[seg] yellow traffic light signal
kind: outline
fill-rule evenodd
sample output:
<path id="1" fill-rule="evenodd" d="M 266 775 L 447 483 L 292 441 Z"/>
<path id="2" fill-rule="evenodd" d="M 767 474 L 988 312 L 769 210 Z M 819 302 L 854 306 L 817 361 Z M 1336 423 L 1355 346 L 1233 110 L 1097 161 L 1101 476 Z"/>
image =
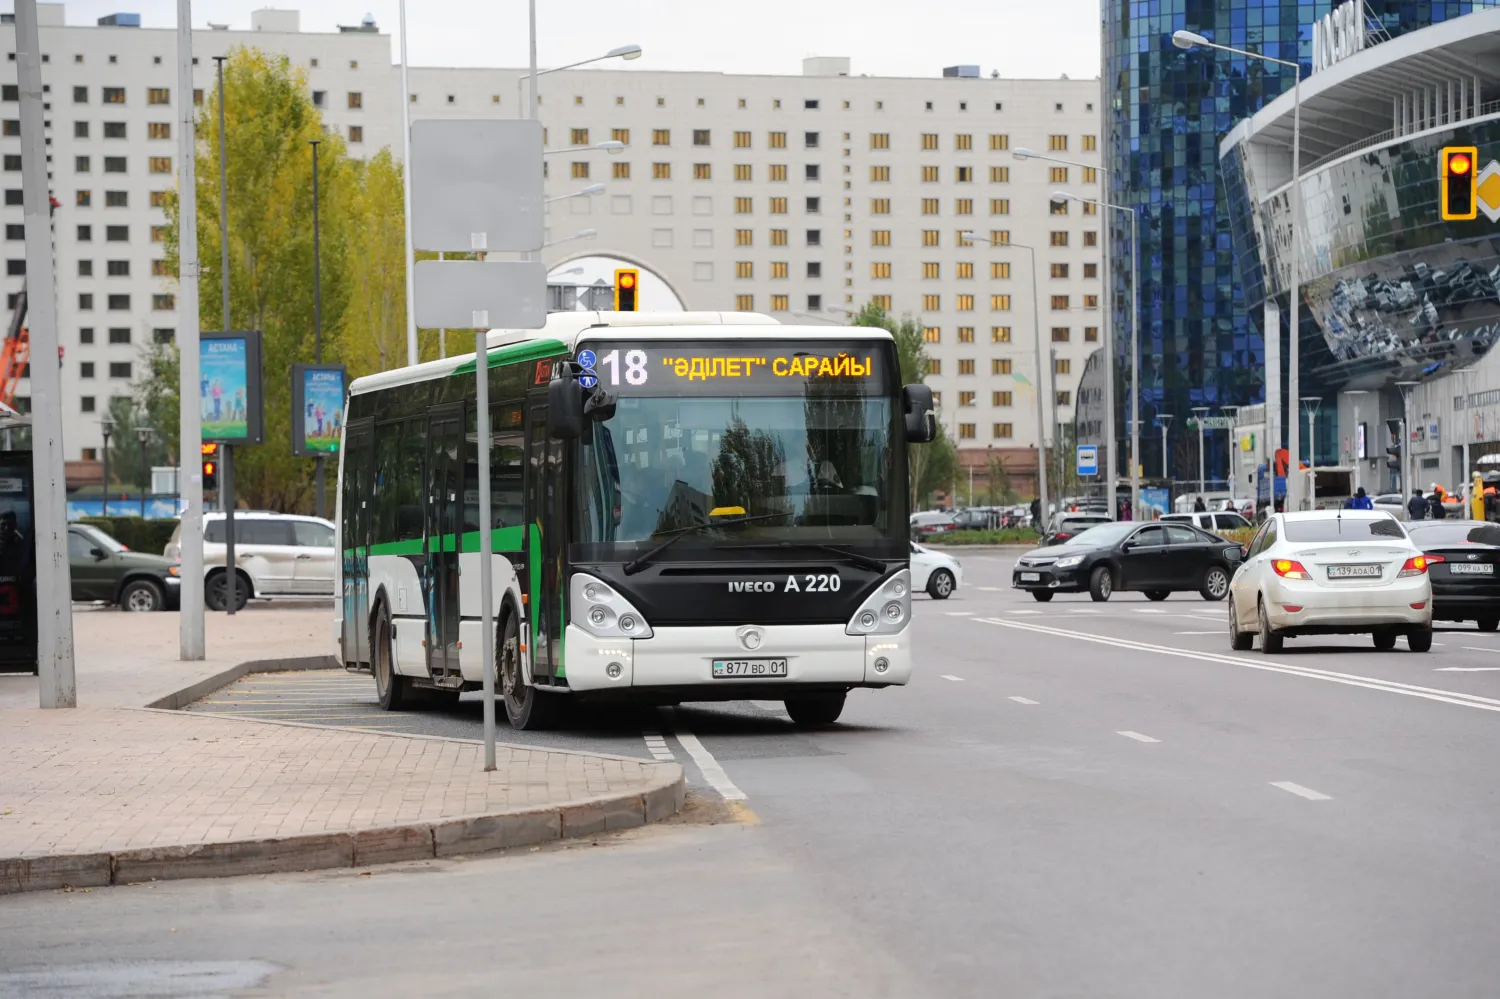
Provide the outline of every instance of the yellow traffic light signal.
<path id="1" fill-rule="evenodd" d="M 1477 147 L 1444 147 L 1440 154 L 1441 181 L 1440 202 L 1441 218 L 1445 220 L 1469 220 L 1477 218 L 1477 186 L 1475 180 L 1477 168 Z"/>
<path id="2" fill-rule="evenodd" d="M 638 287 L 639 277 L 637 269 L 616 269 L 614 285 L 615 293 L 615 300 L 614 305 L 615 311 L 638 311 Z"/>

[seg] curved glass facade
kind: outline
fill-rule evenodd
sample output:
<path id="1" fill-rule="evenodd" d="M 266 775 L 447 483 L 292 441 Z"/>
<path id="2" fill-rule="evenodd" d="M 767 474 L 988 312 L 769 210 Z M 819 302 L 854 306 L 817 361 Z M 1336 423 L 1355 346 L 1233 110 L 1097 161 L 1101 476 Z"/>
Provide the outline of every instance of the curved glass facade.
<path id="1" fill-rule="evenodd" d="M 1293 85 L 1290 69 L 1215 50 L 1178 51 L 1170 42 L 1174 30 L 1195 31 L 1216 42 L 1298 62 L 1310 72 L 1312 24 L 1337 3 L 1289 3 L 1276 0 L 1103 0 L 1105 73 L 1110 96 L 1107 136 L 1112 201 L 1135 208 L 1140 215 L 1142 373 L 1140 414 L 1148 429 L 1158 413 L 1173 415 L 1171 434 L 1183 432 L 1192 407 L 1263 403 L 1264 349 L 1257 315 L 1244 285 L 1255 265 L 1242 274 L 1236 262 L 1228 194 L 1243 198 L 1245 176 L 1221 176 L 1217 144 L 1228 130 Z M 1364 0 L 1366 8 L 1392 37 L 1493 4 L 1485 0 Z M 1113 220 L 1109 251 L 1114 254 L 1115 330 L 1129 329 L 1129 228 Z M 1120 433 L 1127 433 L 1129 337 L 1119 335 Z M 1142 459 L 1148 467 L 1160 467 L 1160 435 L 1144 430 Z M 1197 469 L 1172 468 L 1174 478 L 1193 478 Z M 1210 467 L 1225 467 L 1223 450 L 1209 456 Z"/>

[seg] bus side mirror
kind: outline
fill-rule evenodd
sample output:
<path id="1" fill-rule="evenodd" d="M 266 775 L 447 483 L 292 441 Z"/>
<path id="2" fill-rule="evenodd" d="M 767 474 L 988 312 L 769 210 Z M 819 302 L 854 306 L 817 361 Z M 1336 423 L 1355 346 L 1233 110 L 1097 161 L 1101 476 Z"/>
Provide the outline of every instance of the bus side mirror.
<path id="1" fill-rule="evenodd" d="M 911 384 L 903 387 L 902 396 L 906 435 L 909 443 L 929 443 L 937 438 L 937 423 L 933 405 L 932 389 L 922 384 Z"/>
<path id="2" fill-rule="evenodd" d="M 548 420 L 550 437 L 559 440 L 575 440 L 581 436 L 584 428 L 584 390 L 573 373 L 564 364 L 559 363 L 557 372 L 548 385 Z"/>

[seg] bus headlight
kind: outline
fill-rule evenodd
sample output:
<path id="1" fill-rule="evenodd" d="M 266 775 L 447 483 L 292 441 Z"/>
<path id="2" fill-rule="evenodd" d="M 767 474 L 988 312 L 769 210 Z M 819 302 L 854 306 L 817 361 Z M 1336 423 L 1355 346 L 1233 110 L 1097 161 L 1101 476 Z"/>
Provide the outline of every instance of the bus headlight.
<path id="1" fill-rule="evenodd" d="M 572 623 L 594 637 L 643 639 L 652 637 L 652 630 L 639 611 L 611 587 L 602 581 L 582 573 L 575 573 L 570 584 L 570 617 Z"/>
<path id="2" fill-rule="evenodd" d="M 909 570 L 902 569 L 887 579 L 866 599 L 855 613 L 846 627 L 846 633 L 852 635 L 890 634 L 901 631 L 910 620 L 910 581 Z"/>

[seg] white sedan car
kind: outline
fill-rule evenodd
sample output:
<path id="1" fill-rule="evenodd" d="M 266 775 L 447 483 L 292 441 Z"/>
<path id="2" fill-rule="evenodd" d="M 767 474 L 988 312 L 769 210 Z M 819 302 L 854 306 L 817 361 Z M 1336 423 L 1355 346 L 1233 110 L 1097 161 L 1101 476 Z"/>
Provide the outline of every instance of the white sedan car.
<path id="1" fill-rule="evenodd" d="M 911 584 L 914 590 L 926 590 L 933 599 L 947 599 L 959 586 L 962 576 L 961 566 L 958 560 L 948 555 L 911 542 L 910 564 Z"/>
<path id="2" fill-rule="evenodd" d="M 1249 651 L 1259 633 L 1263 653 L 1280 653 L 1285 639 L 1304 635 L 1372 633 L 1376 649 L 1389 650 L 1403 634 L 1413 652 L 1428 652 L 1432 645 L 1432 595 L 1426 557 L 1394 517 L 1382 512 L 1341 510 L 1273 515 L 1261 526 L 1231 584 L 1228 604 L 1230 641 L 1234 650 Z"/>

